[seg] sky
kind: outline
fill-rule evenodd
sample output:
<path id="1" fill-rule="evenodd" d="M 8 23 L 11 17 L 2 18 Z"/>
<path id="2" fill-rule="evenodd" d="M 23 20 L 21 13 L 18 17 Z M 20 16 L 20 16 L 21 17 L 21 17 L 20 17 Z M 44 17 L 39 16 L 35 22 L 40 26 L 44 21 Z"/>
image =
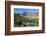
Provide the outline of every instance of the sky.
<path id="1" fill-rule="evenodd" d="M 22 14 L 23 12 L 30 13 L 38 13 L 39 11 L 39 9 L 34 9 L 22 8 L 14 8 L 14 13 L 17 13 Z"/>

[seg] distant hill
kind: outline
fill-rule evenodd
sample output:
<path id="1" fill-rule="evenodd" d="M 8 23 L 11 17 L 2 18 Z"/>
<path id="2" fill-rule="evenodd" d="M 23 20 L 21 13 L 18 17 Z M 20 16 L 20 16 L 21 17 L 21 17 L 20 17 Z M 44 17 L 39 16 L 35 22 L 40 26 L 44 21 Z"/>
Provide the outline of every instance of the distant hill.
<path id="1" fill-rule="evenodd" d="M 37 18 L 38 19 L 39 18 L 39 14 L 37 13 L 29 13 L 23 12 L 25 13 L 19 14 L 20 13 L 16 14 L 27 18 L 33 18 L 31 19 Z"/>
<path id="2" fill-rule="evenodd" d="M 37 13 L 28 13 L 24 14 L 19 14 L 22 16 L 39 16 L 39 14 Z"/>

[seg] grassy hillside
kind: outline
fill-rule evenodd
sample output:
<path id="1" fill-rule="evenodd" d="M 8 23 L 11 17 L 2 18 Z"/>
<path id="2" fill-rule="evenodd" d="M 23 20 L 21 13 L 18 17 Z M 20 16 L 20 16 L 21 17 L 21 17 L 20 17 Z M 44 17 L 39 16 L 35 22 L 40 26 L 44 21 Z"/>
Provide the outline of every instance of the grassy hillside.
<path id="1" fill-rule="evenodd" d="M 30 18 L 30 19 L 26 17 L 21 16 L 18 14 L 19 15 L 15 14 L 14 15 L 14 27 L 19 27 L 30 26 L 38 26 L 39 22 L 38 23 L 38 18 Z"/>

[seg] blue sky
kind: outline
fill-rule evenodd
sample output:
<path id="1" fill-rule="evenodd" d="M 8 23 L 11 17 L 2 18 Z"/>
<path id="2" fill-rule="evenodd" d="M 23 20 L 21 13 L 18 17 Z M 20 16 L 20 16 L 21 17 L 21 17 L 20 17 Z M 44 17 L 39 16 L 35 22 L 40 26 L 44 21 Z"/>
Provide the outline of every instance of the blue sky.
<path id="1" fill-rule="evenodd" d="M 39 9 L 32 9 L 20 8 L 14 8 L 14 13 L 17 13 L 22 14 L 23 12 L 30 13 L 38 13 L 39 11 Z"/>

